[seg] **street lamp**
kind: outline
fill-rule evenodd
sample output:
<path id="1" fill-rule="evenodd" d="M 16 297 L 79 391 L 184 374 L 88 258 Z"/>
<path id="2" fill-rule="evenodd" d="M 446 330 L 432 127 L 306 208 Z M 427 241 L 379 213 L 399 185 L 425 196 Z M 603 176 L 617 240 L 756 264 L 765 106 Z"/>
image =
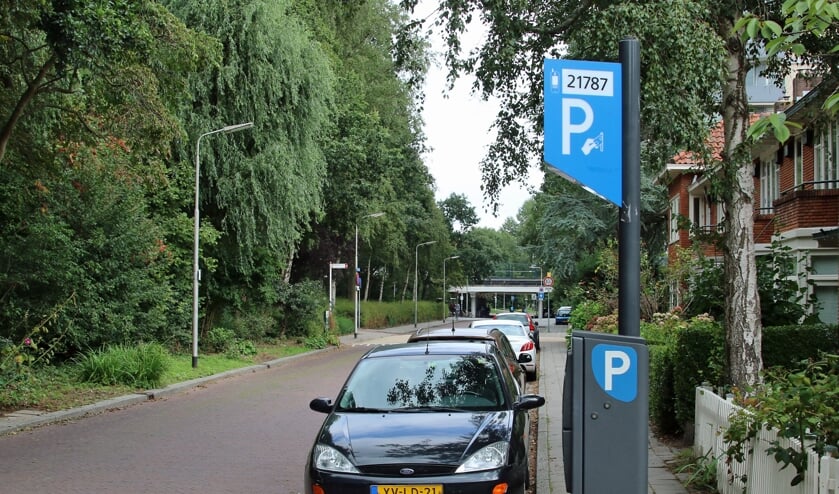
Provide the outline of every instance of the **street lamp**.
<path id="1" fill-rule="evenodd" d="M 360 315 L 359 307 L 360 287 L 359 278 L 360 269 L 358 265 L 358 220 L 355 224 L 355 285 L 354 308 L 354 338 L 357 338 L 357 335 L 359 327 L 359 313 Z M 373 218 L 383 216 L 385 212 L 378 212 L 363 216 L 359 220 L 369 218 Z"/>
<path id="2" fill-rule="evenodd" d="M 417 291 L 418 287 L 417 281 L 418 273 L 418 251 L 419 247 L 436 243 L 436 241 L 429 241 L 418 244 L 415 249 L 415 271 L 413 296 L 414 300 L 414 327 L 417 328 L 418 299 L 418 295 Z"/>
<path id="3" fill-rule="evenodd" d="M 451 256 L 443 259 L 443 323 L 446 319 L 446 298 L 447 293 L 446 280 L 446 260 L 457 259 L 460 257 L 458 256 Z"/>
<path id="4" fill-rule="evenodd" d="M 197 140 L 196 144 L 195 163 L 195 198 L 194 221 L 194 262 L 193 285 L 193 339 L 192 344 L 193 348 L 192 363 L 193 368 L 197 368 L 198 356 L 198 299 L 200 275 L 199 262 L 199 201 L 200 155 L 200 142 L 203 137 L 219 133 L 230 133 L 248 129 L 253 127 L 253 122 L 248 122 L 239 124 L 226 126 L 200 135 Z"/>

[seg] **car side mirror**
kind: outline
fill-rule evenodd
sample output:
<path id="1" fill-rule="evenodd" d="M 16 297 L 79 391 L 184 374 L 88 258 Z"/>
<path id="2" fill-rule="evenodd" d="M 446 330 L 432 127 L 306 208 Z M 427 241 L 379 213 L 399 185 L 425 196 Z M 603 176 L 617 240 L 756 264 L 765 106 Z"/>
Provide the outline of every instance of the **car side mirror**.
<path id="1" fill-rule="evenodd" d="M 521 363 L 528 363 L 532 361 L 533 360 L 531 355 L 526 353 L 521 353 L 518 358 L 518 362 Z"/>
<path id="2" fill-rule="evenodd" d="M 528 410 L 540 407 L 545 404 L 545 397 L 538 395 L 529 394 L 527 395 L 522 395 L 514 404 L 514 408 L 517 410 Z"/>
<path id="3" fill-rule="evenodd" d="M 332 400 L 328 398 L 323 397 L 319 397 L 314 399 L 310 402 L 309 406 L 311 410 L 323 413 L 331 413 L 333 406 Z"/>

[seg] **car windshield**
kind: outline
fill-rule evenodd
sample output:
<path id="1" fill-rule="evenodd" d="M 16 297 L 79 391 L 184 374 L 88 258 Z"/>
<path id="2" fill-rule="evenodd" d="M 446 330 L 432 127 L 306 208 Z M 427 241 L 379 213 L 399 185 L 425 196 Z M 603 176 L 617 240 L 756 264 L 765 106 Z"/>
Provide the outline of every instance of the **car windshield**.
<path id="1" fill-rule="evenodd" d="M 508 314 L 504 315 L 498 315 L 497 318 L 500 319 L 516 320 L 520 322 L 524 325 L 528 325 L 529 323 L 527 319 L 527 315 L 523 314 L 519 315 L 520 314 Z"/>
<path id="2" fill-rule="evenodd" d="M 501 410 L 506 402 L 497 369 L 487 355 L 473 354 L 469 355 L 427 355 L 371 358 L 362 360 L 356 368 L 339 398 L 338 410 L 364 412 L 421 412 L 441 409 L 454 410 Z"/>
<path id="3" fill-rule="evenodd" d="M 517 324 L 493 324 L 490 326 L 478 326 L 481 327 L 489 327 L 498 329 L 504 333 L 508 337 L 529 337 L 529 336 L 521 324 L 515 323 Z"/>

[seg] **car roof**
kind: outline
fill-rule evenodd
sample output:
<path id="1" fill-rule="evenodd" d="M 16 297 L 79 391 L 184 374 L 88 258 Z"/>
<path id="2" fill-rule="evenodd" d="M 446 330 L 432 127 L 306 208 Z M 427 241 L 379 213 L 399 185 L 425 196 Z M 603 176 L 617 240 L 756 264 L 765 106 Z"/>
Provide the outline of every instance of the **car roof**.
<path id="1" fill-rule="evenodd" d="M 395 357 L 430 354 L 439 355 L 455 354 L 459 355 L 477 353 L 493 353 L 494 344 L 488 341 L 468 340 L 449 340 L 445 341 L 433 340 L 418 340 L 420 341 L 396 344 L 382 345 L 375 347 L 366 353 L 363 358 Z"/>
<path id="2" fill-rule="evenodd" d="M 435 328 L 423 329 L 411 335 L 408 340 L 409 342 L 420 341 L 438 341 L 442 340 L 451 341 L 493 341 L 494 337 L 487 328 L 473 328 Z"/>
<path id="3" fill-rule="evenodd" d="M 520 321 L 511 319 L 504 320 L 492 319 L 483 319 L 481 320 L 476 320 L 471 322 L 471 327 L 475 328 L 482 327 L 494 327 L 502 325 L 518 325 L 524 327 L 524 326 Z"/>

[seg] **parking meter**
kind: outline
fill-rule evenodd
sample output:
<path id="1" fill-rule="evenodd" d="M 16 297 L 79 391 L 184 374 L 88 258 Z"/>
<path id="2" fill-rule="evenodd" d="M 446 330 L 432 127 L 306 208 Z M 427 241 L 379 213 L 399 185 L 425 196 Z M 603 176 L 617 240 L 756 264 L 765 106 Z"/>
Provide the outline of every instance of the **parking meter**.
<path id="1" fill-rule="evenodd" d="M 648 350 L 644 339 L 639 337 L 580 331 L 573 331 L 571 349 L 567 359 L 563 393 L 562 441 L 567 492 L 575 494 L 597 494 L 606 493 L 647 494 L 648 447 L 648 403 L 649 373 Z"/>

